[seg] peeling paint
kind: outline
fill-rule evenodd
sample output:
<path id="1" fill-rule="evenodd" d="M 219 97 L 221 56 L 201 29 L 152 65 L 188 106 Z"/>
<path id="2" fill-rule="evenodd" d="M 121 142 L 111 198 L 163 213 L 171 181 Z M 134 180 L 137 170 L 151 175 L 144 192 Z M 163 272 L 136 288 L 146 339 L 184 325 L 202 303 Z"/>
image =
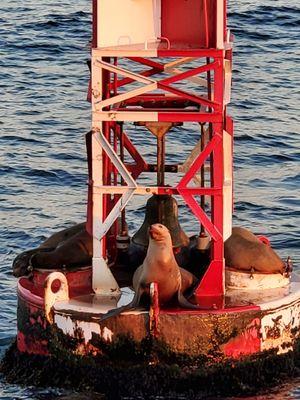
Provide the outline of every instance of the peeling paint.
<path id="1" fill-rule="evenodd" d="M 300 319 L 300 301 L 290 305 L 285 305 L 277 309 L 266 312 L 261 320 L 262 350 L 266 350 L 276 348 L 279 355 L 280 354 L 288 352 L 292 347 L 295 340 L 299 335 Z"/>
<path id="2" fill-rule="evenodd" d="M 76 337 L 76 332 L 79 328 L 82 333 L 82 337 L 87 344 L 92 338 L 93 333 L 101 335 L 101 329 L 99 324 L 92 322 L 78 321 L 77 320 L 75 324 L 70 317 L 56 314 L 54 320 L 58 328 L 62 330 L 64 334 Z"/>
<path id="3" fill-rule="evenodd" d="M 103 339 L 106 341 L 112 342 L 113 335 L 114 335 L 112 331 L 106 327 L 104 327 L 102 335 Z"/>
<path id="4" fill-rule="evenodd" d="M 65 335 L 69 335 L 75 338 L 78 336 L 78 332 L 81 332 L 81 337 L 87 345 L 91 340 L 94 334 L 98 335 L 108 342 L 112 342 L 113 337 L 114 333 L 105 326 L 102 330 L 99 324 L 94 322 L 78 321 L 74 321 L 68 316 L 56 314 L 54 320 L 57 328 L 62 330 Z"/>

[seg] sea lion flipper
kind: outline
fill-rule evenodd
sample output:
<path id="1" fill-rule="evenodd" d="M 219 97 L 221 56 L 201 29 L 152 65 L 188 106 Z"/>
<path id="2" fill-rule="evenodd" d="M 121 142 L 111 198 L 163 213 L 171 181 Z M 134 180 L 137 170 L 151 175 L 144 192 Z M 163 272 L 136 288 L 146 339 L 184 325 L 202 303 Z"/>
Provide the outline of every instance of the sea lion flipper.
<path id="1" fill-rule="evenodd" d="M 131 305 L 131 303 L 128 303 L 130 304 L 114 309 L 110 310 L 105 314 L 100 317 L 100 322 L 104 321 L 112 317 L 116 316 L 120 314 L 124 311 L 127 311 L 133 308 Z"/>
<path id="2" fill-rule="evenodd" d="M 137 291 L 136 291 L 132 301 L 128 304 L 124 306 L 110 310 L 105 314 L 101 316 L 100 320 L 101 322 L 108 319 L 112 317 L 114 317 L 120 314 L 124 311 L 128 311 L 135 308 L 139 305 L 140 299 L 143 292 L 142 288 L 140 286 Z"/>
<path id="3" fill-rule="evenodd" d="M 40 252 L 49 252 L 55 250 L 52 248 L 37 248 L 29 250 L 23 252 L 16 257 L 13 262 L 12 267 L 12 272 L 15 277 L 20 277 L 25 276 L 30 274 L 30 270 L 28 268 L 30 265 L 30 260 L 35 253 Z"/>

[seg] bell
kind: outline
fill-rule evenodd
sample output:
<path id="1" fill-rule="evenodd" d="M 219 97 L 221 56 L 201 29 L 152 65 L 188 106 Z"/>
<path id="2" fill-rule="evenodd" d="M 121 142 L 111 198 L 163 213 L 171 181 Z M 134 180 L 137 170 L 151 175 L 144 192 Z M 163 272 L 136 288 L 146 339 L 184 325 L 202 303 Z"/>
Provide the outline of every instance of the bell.
<path id="1" fill-rule="evenodd" d="M 148 247 L 149 239 L 149 229 L 152 224 L 159 223 L 165 225 L 169 230 L 171 235 L 173 247 L 175 248 L 187 246 L 189 243 L 189 239 L 180 226 L 178 219 L 178 206 L 176 201 L 171 195 L 153 195 L 147 202 L 144 222 L 138 231 L 134 235 L 132 238 L 133 243 L 144 247 Z"/>

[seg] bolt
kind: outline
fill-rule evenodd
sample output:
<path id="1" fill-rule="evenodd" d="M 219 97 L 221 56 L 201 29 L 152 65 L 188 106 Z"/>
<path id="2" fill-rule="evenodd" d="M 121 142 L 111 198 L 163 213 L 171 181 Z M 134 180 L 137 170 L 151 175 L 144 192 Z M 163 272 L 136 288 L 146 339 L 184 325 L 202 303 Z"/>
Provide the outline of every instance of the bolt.
<path id="1" fill-rule="evenodd" d="M 289 278 L 293 270 L 293 264 L 290 256 L 289 255 L 285 264 L 284 275 L 285 277 Z"/>
<path id="2" fill-rule="evenodd" d="M 93 97 L 96 98 L 98 98 L 100 96 L 100 92 L 98 90 L 94 89 L 93 88 L 92 94 L 93 92 Z"/>

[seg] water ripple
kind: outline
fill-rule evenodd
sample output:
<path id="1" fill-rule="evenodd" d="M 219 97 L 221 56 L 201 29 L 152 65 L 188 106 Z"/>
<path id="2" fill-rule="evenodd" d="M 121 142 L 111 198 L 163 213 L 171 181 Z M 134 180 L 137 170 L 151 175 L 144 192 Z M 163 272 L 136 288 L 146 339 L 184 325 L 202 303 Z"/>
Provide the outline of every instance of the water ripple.
<path id="1" fill-rule="evenodd" d="M 36 246 L 50 234 L 85 219 L 87 173 L 84 135 L 90 128 L 90 105 L 86 101 L 88 70 L 84 61 L 89 58 L 91 29 L 90 2 L 85 0 L 48 1 L 44 0 L 2 0 L 0 7 L 0 92 L 1 102 L 0 127 L 2 131 L 0 138 L 0 207 L 1 215 L 0 238 L 0 282 L 1 298 L 0 355 L 12 340 L 16 331 L 16 281 L 10 274 L 11 262 L 18 252 Z M 230 2 L 229 24 L 235 36 L 235 48 L 233 96 L 229 111 L 235 119 L 235 203 L 234 225 L 242 225 L 267 236 L 283 258 L 291 255 L 296 268 L 300 269 L 299 243 L 300 237 L 299 165 L 300 161 L 299 142 L 299 65 L 300 9 L 298 0 L 285 1 L 238 0 Z M 199 136 L 194 125 L 177 128 L 168 137 L 167 147 L 171 153 L 170 162 L 182 162 Z M 55 398 L 63 393 L 52 389 L 41 390 L 8 385 L 0 378 L 0 399 Z M 142 145 L 142 152 L 151 161 L 155 158 L 154 138 L 144 136 L 142 131 L 133 128 L 127 133 Z M 129 207 L 128 222 L 130 229 L 135 230 L 143 220 L 144 200 L 140 197 Z M 289 387 L 272 393 L 263 399 L 300 399 L 300 383 L 294 380 Z M 180 218 L 184 229 L 191 232 L 191 212 L 180 203 Z M 149 185 L 149 176 L 143 181 Z M 190 142 L 185 139 L 188 133 Z"/>

